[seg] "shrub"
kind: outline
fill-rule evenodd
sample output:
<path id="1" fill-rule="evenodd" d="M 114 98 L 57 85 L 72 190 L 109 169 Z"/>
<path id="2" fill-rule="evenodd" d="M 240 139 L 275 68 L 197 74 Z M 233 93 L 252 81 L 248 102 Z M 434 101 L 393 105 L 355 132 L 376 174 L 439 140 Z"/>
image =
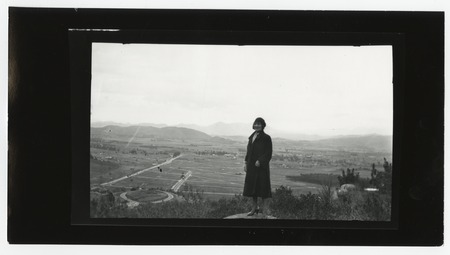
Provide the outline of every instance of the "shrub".
<path id="1" fill-rule="evenodd" d="M 90 216 L 94 218 L 103 218 L 108 216 L 110 211 L 114 209 L 115 207 L 119 205 L 115 199 L 114 195 L 111 193 L 113 192 L 101 190 L 98 194 L 97 196 L 93 197 L 90 201 Z"/>
<path id="2" fill-rule="evenodd" d="M 299 204 L 300 210 L 300 212 L 297 219 L 320 219 L 320 214 L 319 216 L 318 211 L 320 211 L 321 205 L 320 197 L 316 194 L 313 194 L 310 192 L 306 194 L 302 194 L 298 197 L 300 205 Z"/>
<path id="3" fill-rule="evenodd" d="M 203 195 L 203 191 L 201 190 L 194 189 L 191 185 L 187 184 L 186 183 L 183 187 L 183 191 L 182 192 L 178 192 L 177 194 L 183 197 L 185 201 L 192 203 L 197 203 L 202 202 L 205 200 Z"/>
<path id="4" fill-rule="evenodd" d="M 385 221 L 389 221 L 391 217 L 391 201 L 390 196 L 388 196 L 384 194 L 368 193 L 367 195 L 366 193 L 365 201 L 363 205 L 364 210 L 366 213 L 366 220 Z"/>
<path id="5" fill-rule="evenodd" d="M 208 204 L 198 203 L 194 204 L 181 201 L 172 201 L 163 203 L 155 204 L 144 204 L 130 210 L 134 214 L 136 218 L 207 218 L 207 214 L 209 210 Z"/>
<path id="6" fill-rule="evenodd" d="M 274 191 L 273 197 L 269 205 L 274 216 L 280 219 L 317 219 L 320 217 L 320 213 L 322 206 L 320 196 L 316 194 L 309 193 L 296 196 L 292 195 L 292 190 L 288 187 L 281 186 Z"/>
<path id="7" fill-rule="evenodd" d="M 287 217 L 294 217 L 294 216 L 300 209 L 300 205 L 298 199 L 292 194 L 292 190 L 288 187 L 280 186 L 280 187 L 276 189 L 273 195 L 272 199 L 270 203 L 270 207 L 273 212 L 273 213 Z"/>
<path id="8" fill-rule="evenodd" d="M 217 201 L 210 201 L 211 207 L 211 211 L 207 214 L 208 218 L 223 218 L 228 216 L 245 212 L 249 211 L 251 207 L 251 200 L 248 198 L 239 195 L 235 195 L 232 199 L 222 198 Z"/>
<path id="9" fill-rule="evenodd" d="M 362 207 L 362 205 L 364 202 L 363 192 L 357 191 L 350 191 L 352 192 L 345 193 L 339 196 L 339 199 L 335 202 L 336 204 L 335 208 L 337 209 L 335 220 L 365 220 L 365 213 Z"/>

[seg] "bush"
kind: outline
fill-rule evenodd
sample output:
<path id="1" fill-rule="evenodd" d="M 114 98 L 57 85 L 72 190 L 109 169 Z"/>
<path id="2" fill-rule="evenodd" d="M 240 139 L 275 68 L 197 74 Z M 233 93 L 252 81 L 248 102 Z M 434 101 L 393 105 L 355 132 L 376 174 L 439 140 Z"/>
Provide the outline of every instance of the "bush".
<path id="1" fill-rule="evenodd" d="M 90 204 L 90 216 L 94 218 L 101 218 L 108 217 L 109 214 L 111 210 L 112 210 L 120 204 L 115 199 L 114 195 L 109 191 L 100 190 L 100 193 L 96 193 L 98 194 L 92 198 Z"/>
<path id="2" fill-rule="evenodd" d="M 151 203 L 142 205 L 130 210 L 136 215 L 132 218 L 207 218 L 207 214 L 209 210 L 208 204 L 198 203 L 194 204 L 180 201 L 173 201 L 169 202 L 156 204 Z"/>
<path id="3" fill-rule="evenodd" d="M 365 213 L 362 207 L 363 202 L 364 204 L 363 192 L 357 191 L 352 191 L 347 193 L 341 194 L 336 202 L 335 200 L 335 207 L 337 211 L 335 219 L 338 220 L 366 220 Z"/>
<path id="4" fill-rule="evenodd" d="M 301 211 L 301 205 L 299 199 L 294 196 L 291 189 L 287 187 L 281 186 L 276 189 L 273 195 L 272 199 L 270 203 L 270 207 L 273 213 L 283 218 L 297 218 L 296 215 Z"/>
<path id="5" fill-rule="evenodd" d="M 191 185 L 187 184 L 186 183 L 183 187 L 183 191 L 181 192 L 177 192 L 177 195 L 179 195 L 184 198 L 184 200 L 189 202 L 192 203 L 197 203 L 201 202 L 205 200 L 203 195 L 203 191 L 201 190 L 194 189 Z"/>
<path id="6" fill-rule="evenodd" d="M 366 216 L 366 220 L 385 221 L 389 221 L 391 218 L 391 201 L 390 196 L 384 195 L 385 194 L 368 193 L 365 198 L 365 201 L 363 205 L 364 210 L 367 214 Z"/>
<path id="7" fill-rule="evenodd" d="M 280 185 L 280 188 L 276 189 L 270 205 L 274 216 L 280 219 L 306 219 L 311 220 L 318 219 L 322 220 L 331 219 L 334 211 L 331 204 L 331 197 L 326 193 L 331 191 L 331 187 L 328 191 L 324 186 L 324 189 L 319 196 L 319 194 L 313 194 L 310 192 L 306 194 L 301 194 L 298 196 L 294 196 L 291 189 Z"/>
<path id="8" fill-rule="evenodd" d="M 318 213 L 321 207 L 321 203 L 320 198 L 317 194 L 313 194 L 310 192 L 306 194 L 302 194 L 299 196 L 300 204 L 300 212 L 298 215 L 297 219 L 320 219 L 320 215 Z"/>
<path id="9" fill-rule="evenodd" d="M 319 203 L 320 201 L 319 207 L 316 213 L 317 213 L 317 218 L 320 219 L 326 220 L 333 219 L 335 216 L 335 210 L 333 200 L 333 190 L 332 186 L 328 185 L 322 185 L 322 188 L 319 193 Z"/>
<path id="10" fill-rule="evenodd" d="M 222 198 L 217 201 L 211 201 L 211 210 L 208 214 L 208 218 L 224 218 L 228 216 L 250 211 L 251 206 L 251 199 L 242 196 L 236 195 L 230 199 Z"/>

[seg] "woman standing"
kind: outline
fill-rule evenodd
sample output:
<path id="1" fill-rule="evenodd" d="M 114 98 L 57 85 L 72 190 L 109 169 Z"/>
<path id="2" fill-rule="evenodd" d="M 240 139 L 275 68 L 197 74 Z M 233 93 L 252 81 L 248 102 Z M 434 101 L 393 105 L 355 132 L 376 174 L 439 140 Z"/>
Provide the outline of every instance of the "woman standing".
<path id="1" fill-rule="evenodd" d="M 263 213 L 258 207 L 258 197 L 262 197 L 263 208 L 265 212 L 267 209 L 266 203 L 268 198 L 272 197 L 271 191 L 269 162 L 270 162 L 272 155 L 272 144 L 271 137 L 264 132 L 264 129 L 266 125 L 265 120 L 259 117 L 254 121 L 253 126 L 254 132 L 250 135 L 247 147 L 247 153 L 245 157 L 245 163 L 244 170 L 246 173 L 243 196 L 252 197 L 253 199 L 252 210 L 246 215 L 251 216 L 259 212 Z"/>

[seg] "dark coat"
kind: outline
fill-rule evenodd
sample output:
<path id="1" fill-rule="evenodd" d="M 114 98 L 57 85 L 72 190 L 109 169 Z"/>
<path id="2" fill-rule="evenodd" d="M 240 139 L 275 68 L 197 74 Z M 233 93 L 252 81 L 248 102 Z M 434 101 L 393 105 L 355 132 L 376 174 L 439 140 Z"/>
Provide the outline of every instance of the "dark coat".
<path id="1" fill-rule="evenodd" d="M 243 195 L 249 197 L 258 197 L 267 198 L 272 196 L 271 191 L 270 174 L 270 170 L 269 163 L 272 157 L 272 142 L 271 137 L 262 131 L 255 140 L 256 141 L 252 142 L 253 134 L 249 137 L 247 148 L 247 153 L 245 157 L 245 161 L 247 162 L 247 170 L 245 180 Z M 260 167 L 256 167 L 255 164 L 258 159 L 260 163 Z"/>

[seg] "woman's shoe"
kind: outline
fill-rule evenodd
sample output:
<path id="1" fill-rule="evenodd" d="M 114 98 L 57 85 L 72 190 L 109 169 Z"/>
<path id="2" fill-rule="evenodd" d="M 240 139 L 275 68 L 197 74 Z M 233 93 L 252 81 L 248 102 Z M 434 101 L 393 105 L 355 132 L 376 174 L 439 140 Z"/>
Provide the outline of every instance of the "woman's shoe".
<path id="1" fill-rule="evenodd" d="M 259 209 L 252 209 L 252 211 L 251 211 L 246 215 L 249 216 L 253 216 L 256 212 L 257 214 L 257 210 Z"/>

